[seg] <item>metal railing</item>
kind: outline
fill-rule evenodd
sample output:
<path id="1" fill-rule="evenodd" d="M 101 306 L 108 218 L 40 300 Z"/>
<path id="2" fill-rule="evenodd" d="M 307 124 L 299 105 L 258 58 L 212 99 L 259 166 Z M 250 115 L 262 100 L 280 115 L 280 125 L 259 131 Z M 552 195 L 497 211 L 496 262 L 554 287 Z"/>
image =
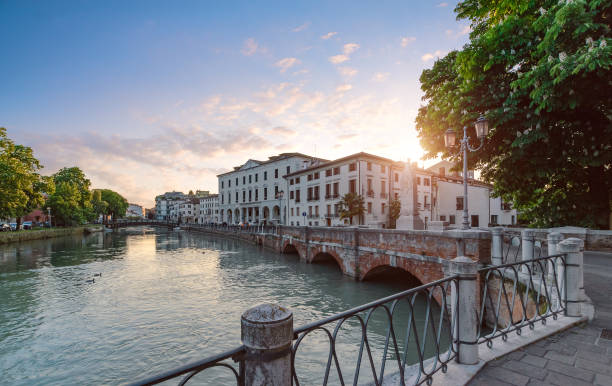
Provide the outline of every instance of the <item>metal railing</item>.
<path id="1" fill-rule="evenodd" d="M 245 346 L 240 346 L 231 350 L 180 367 L 164 373 L 141 380 L 132 384 L 132 386 L 142 386 L 153 385 L 184 376 L 177 385 L 183 386 L 195 376 L 204 370 L 216 367 L 228 368 L 235 380 L 238 386 L 244 385 L 244 368 L 243 364 L 245 351 Z"/>
<path id="2" fill-rule="evenodd" d="M 481 307 L 479 312 L 478 337 L 478 343 L 486 343 L 488 347 L 492 347 L 493 340 L 501 336 L 502 340 L 506 341 L 509 333 L 515 331 L 519 336 L 525 326 L 533 330 L 538 321 L 545 325 L 547 319 L 551 317 L 556 320 L 559 314 L 566 313 L 566 280 L 565 276 L 566 258 L 564 254 L 547 256 L 487 267 L 479 270 L 482 287 Z"/>
<path id="3" fill-rule="evenodd" d="M 446 372 L 448 362 L 454 359 L 457 354 L 454 334 L 456 321 L 449 311 L 452 306 L 450 299 L 450 291 L 457 288 L 458 276 L 451 276 L 348 310 L 294 330 L 294 343 L 292 349 L 292 364 L 293 380 L 296 385 L 300 384 L 299 375 L 295 370 L 296 355 L 303 341 L 312 333 L 318 331 L 323 332 L 329 344 L 323 384 L 327 384 L 333 369 L 342 385 L 349 382 L 342 370 L 336 345 L 339 332 L 347 321 L 355 319 L 361 330 L 358 355 L 354 368 L 352 384 L 359 384 L 361 374 L 363 361 L 368 372 L 364 375 L 375 385 L 381 385 L 386 375 L 399 377 L 399 384 L 406 385 L 406 375 L 417 376 L 412 378 L 413 384 L 430 383 L 434 374 L 439 371 Z M 368 327 L 376 310 L 382 310 L 387 319 L 386 333 L 381 357 L 374 359 L 373 350 L 368 337 Z M 425 300 L 425 311 L 424 320 L 421 325 L 416 315 L 416 306 L 419 299 Z M 398 320 L 394 318 L 398 309 L 402 305 L 408 306 L 408 314 L 406 320 Z M 414 365 L 407 360 L 410 353 L 416 353 L 417 360 L 414 364 L 418 370 L 407 375 L 407 366 Z M 403 342 L 398 342 L 398 331 L 404 331 L 405 335 Z M 389 375 L 388 361 L 395 365 Z M 380 361 L 379 368 L 375 364 L 376 359 Z"/>

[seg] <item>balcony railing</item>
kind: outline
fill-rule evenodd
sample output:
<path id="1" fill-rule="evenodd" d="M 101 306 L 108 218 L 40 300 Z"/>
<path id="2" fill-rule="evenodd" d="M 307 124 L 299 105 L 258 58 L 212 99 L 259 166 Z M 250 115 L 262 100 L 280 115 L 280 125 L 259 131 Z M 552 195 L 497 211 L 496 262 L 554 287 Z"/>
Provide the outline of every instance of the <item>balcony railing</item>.
<path id="1" fill-rule="evenodd" d="M 367 197 L 372 198 L 376 197 L 375 196 L 375 192 L 372 190 L 368 190 L 367 193 Z"/>
<path id="2" fill-rule="evenodd" d="M 339 197 L 339 194 L 328 194 L 330 195 L 325 195 L 325 199 L 328 200 L 335 199 Z"/>

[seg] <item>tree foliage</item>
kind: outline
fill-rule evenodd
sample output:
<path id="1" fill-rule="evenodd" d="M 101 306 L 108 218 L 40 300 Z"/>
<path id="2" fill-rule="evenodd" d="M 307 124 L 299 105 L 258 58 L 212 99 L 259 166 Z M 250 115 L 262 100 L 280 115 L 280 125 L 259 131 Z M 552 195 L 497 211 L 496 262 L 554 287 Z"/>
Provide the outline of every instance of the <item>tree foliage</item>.
<path id="1" fill-rule="evenodd" d="M 339 214 L 341 219 L 349 219 L 350 224 L 353 224 L 353 217 L 356 216 L 362 217 L 365 211 L 364 202 L 364 198 L 356 193 L 348 193 L 344 195 L 339 203 Z"/>
<path id="2" fill-rule="evenodd" d="M 390 204 L 389 211 L 390 228 L 395 229 L 396 227 L 396 222 L 400 215 L 401 211 L 401 201 L 398 199 L 393 199 Z"/>
<path id="3" fill-rule="evenodd" d="M 101 195 L 101 199 L 107 204 L 104 214 L 112 216 L 113 219 L 117 218 L 121 218 L 125 217 L 128 204 L 127 200 L 122 196 L 116 192 L 108 189 L 100 189 Z"/>
<path id="4" fill-rule="evenodd" d="M 494 184 L 494 193 L 513 203 L 527 221 L 536 226 L 577 225 L 600 228 L 607 228 L 612 194 L 612 79 L 611 0 L 538 1 L 532 0 L 467 0 L 458 4 L 456 10 L 459 19 L 469 19 L 472 27 L 470 41 L 462 50 L 452 52 L 435 63 L 432 69 L 425 70 L 420 78 L 426 104 L 420 108 L 416 122 L 421 144 L 431 158 L 440 155 L 458 161 L 453 152 L 444 148 L 443 133 L 449 128 L 460 130 L 466 125 L 474 138 L 473 123 L 481 113 L 487 116 L 491 130 L 482 150 L 469 155 L 470 167 L 481 168 L 483 179 Z"/>
<path id="5" fill-rule="evenodd" d="M 92 220 L 95 216 L 91 199 L 90 182 L 80 168 L 75 167 L 63 168 L 52 176 L 56 187 L 55 192 L 47 199 L 47 206 L 51 207 L 52 215 L 57 225 L 78 225 Z"/>
<path id="6" fill-rule="evenodd" d="M 44 204 L 44 193 L 53 193 L 54 187 L 52 180 L 37 173 L 43 167 L 34 156 L 31 148 L 16 144 L 7 137 L 5 128 L 0 128 L 0 218 L 16 218 L 19 226 L 22 217 Z"/>

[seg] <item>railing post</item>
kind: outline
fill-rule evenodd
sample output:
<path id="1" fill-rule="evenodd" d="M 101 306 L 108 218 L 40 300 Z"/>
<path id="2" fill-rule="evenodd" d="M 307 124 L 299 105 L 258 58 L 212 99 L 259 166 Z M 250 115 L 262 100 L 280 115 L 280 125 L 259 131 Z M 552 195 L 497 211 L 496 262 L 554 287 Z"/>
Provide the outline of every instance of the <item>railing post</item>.
<path id="1" fill-rule="evenodd" d="M 558 244 L 559 253 L 566 254 L 565 275 L 565 283 L 566 293 L 565 297 L 566 303 L 566 316 L 581 316 L 581 303 L 583 300 L 581 294 L 583 287 L 583 261 L 584 243 L 581 239 L 575 238 L 569 238 L 562 241 Z"/>
<path id="2" fill-rule="evenodd" d="M 524 229 L 521 233 L 522 256 L 521 261 L 530 260 L 534 258 L 534 252 L 535 232 L 530 229 Z M 530 271 L 527 265 L 522 265 L 522 272 L 528 274 Z M 533 268 L 530 264 L 531 270 L 533 274 Z"/>
<path id="3" fill-rule="evenodd" d="M 456 287 L 453 287 L 452 306 L 452 316 L 455 321 L 458 357 L 458 362 L 462 364 L 477 364 L 479 360 L 477 339 L 478 341 L 478 318 L 477 314 L 478 306 L 476 301 L 477 297 L 477 288 L 476 284 L 478 264 L 466 256 L 460 256 L 450 261 L 450 275 L 458 275 L 458 282 Z"/>
<path id="4" fill-rule="evenodd" d="M 492 240 L 491 257 L 492 265 L 501 265 L 503 256 L 503 227 L 493 227 L 491 231 L 492 235 Z"/>
<path id="5" fill-rule="evenodd" d="M 241 338 L 246 350 L 244 361 L 245 386 L 267 385 L 282 386 L 291 385 L 292 374 L 291 365 L 291 350 L 293 334 L 293 319 L 292 312 L 277 305 L 263 303 L 244 312 L 241 318 Z"/>

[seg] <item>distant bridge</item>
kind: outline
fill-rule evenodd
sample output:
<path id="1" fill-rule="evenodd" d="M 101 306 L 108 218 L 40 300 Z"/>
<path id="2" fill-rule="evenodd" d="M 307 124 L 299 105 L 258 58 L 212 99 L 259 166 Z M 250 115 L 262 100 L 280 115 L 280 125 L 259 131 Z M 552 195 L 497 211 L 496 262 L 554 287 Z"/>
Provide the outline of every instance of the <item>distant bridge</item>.
<path id="1" fill-rule="evenodd" d="M 139 226 L 151 226 L 166 227 L 169 229 L 173 229 L 179 225 L 174 222 L 165 222 L 154 220 L 119 220 L 117 221 L 111 221 L 103 223 L 104 227 L 110 229 L 117 229 L 126 227 Z"/>

